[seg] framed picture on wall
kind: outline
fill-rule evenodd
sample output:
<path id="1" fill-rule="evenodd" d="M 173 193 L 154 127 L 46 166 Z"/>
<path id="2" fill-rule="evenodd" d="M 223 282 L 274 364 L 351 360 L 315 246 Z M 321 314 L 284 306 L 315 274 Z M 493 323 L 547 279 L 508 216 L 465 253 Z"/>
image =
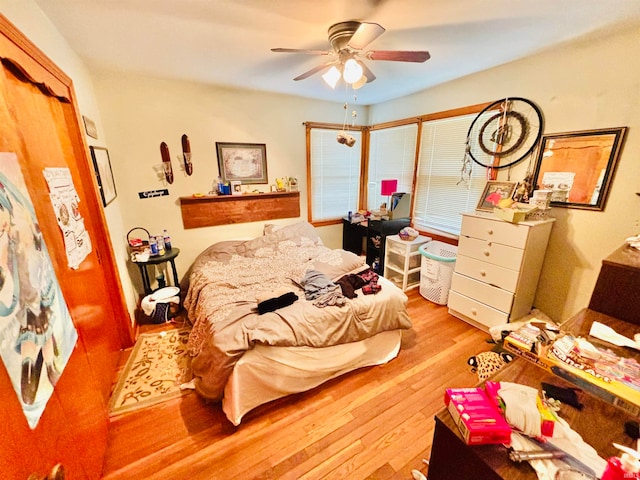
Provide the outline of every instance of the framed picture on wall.
<path id="1" fill-rule="evenodd" d="M 512 197 L 518 182 L 488 181 L 477 205 L 476 210 L 483 211 L 493 212 L 493 209 L 498 206 L 499 201 L 503 199 Z"/>
<path id="2" fill-rule="evenodd" d="M 106 148 L 90 146 L 90 149 L 99 190 L 102 198 L 103 206 L 105 207 L 115 199 L 117 195 L 112 171 L 108 151 Z"/>
<path id="3" fill-rule="evenodd" d="M 230 143 L 216 142 L 218 163 L 220 175 L 225 182 L 239 181 L 243 184 L 268 184 L 266 152 L 266 144 Z"/>

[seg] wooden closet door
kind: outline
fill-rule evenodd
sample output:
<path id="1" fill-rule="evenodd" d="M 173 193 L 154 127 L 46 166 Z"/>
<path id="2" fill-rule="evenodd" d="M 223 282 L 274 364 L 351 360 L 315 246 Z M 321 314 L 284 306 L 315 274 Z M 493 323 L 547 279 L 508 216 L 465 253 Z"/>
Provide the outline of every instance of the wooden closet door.
<path id="1" fill-rule="evenodd" d="M 0 470 L 3 478 L 27 478 L 30 473 L 47 474 L 55 464 L 62 463 L 69 478 L 100 479 L 108 431 L 107 404 L 120 350 L 131 342 L 131 332 L 102 209 L 93 181 L 86 145 L 81 131 L 70 80 L 52 64 L 5 19 L 0 16 L 0 57 L 2 61 L 0 74 L 0 151 L 16 153 L 55 272 L 78 335 L 78 341 L 36 428 L 29 428 L 6 369 L 0 366 L 0 417 L 1 431 Z M 69 169 L 79 198 L 79 208 L 92 243 L 92 251 L 76 270 L 68 267 L 63 237 L 49 198 L 49 189 L 42 171 L 48 167 L 64 167 Z"/>

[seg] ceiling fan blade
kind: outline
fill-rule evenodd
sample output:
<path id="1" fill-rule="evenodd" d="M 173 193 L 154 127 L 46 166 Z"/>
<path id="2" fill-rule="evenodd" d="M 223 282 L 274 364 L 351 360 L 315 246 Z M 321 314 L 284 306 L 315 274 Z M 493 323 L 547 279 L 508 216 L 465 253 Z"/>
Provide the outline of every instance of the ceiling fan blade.
<path id="1" fill-rule="evenodd" d="M 373 73 L 364 62 L 360 62 L 361 65 L 363 69 L 363 75 L 367 78 L 367 82 L 365 83 L 370 83 L 374 81 L 376 77 Z"/>
<path id="2" fill-rule="evenodd" d="M 430 58 L 429 52 L 425 51 L 388 51 L 379 50 L 375 51 L 371 51 L 367 52 L 366 57 L 372 60 L 396 61 L 405 62 L 413 62 L 420 63 L 424 62 Z"/>
<path id="3" fill-rule="evenodd" d="M 370 23 L 362 22 L 349 41 L 347 46 L 355 50 L 361 50 L 385 32 L 384 28 L 378 24 L 374 23 Z"/>
<path id="4" fill-rule="evenodd" d="M 310 70 L 309 70 L 294 78 L 294 82 L 295 81 L 303 80 L 313 75 L 329 68 L 330 66 L 335 64 L 335 62 L 329 62 L 322 64 L 315 67 Z"/>
<path id="5" fill-rule="evenodd" d="M 298 53 L 314 55 L 327 55 L 331 52 L 326 51 L 314 50 L 299 49 L 285 48 L 272 48 L 271 51 L 278 53 Z"/>

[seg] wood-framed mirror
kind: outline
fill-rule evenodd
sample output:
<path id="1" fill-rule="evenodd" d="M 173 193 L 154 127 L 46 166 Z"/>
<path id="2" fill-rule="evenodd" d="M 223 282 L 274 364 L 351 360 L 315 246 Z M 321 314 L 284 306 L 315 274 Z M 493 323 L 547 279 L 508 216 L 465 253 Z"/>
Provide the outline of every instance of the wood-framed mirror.
<path id="1" fill-rule="evenodd" d="M 538 152 L 532 187 L 537 190 L 552 190 L 551 205 L 555 207 L 575 208 L 593 210 L 603 210 L 619 158 L 627 127 L 612 128 L 543 135 Z"/>

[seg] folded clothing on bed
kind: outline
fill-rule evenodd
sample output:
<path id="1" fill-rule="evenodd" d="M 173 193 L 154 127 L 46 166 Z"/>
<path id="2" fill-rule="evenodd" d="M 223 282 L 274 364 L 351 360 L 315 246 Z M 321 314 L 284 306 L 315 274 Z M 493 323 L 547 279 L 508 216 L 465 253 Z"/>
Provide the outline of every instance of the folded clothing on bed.
<path id="1" fill-rule="evenodd" d="M 270 292 L 261 293 L 257 296 L 258 308 L 258 313 L 261 315 L 291 305 L 300 298 L 290 289 L 285 287 L 282 287 Z"/>

